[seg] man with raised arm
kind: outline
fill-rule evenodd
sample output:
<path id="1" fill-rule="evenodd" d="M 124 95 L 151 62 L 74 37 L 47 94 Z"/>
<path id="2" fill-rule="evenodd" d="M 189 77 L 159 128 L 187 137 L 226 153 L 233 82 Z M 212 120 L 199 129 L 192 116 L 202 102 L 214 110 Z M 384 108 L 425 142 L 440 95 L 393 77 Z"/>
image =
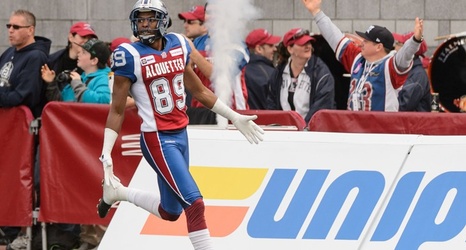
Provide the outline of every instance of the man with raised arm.
<path id="1" fill-rule="evenodd" d="M 357 45 L 347 38 L 321 9 L 321 0 L 302 0 L 304 5 L 312 15 L 323 36 L 335 52 L 337 60 L 339 60 L 347 71 L 351 73 L 350 89 L 348 99 L 348 110 L 373 111 L 398 111 L 399 105 L 397 98 L 399 89 L 405 82 L 409 71 L 412 65 L 413 57 L 418 50 L 423 39 L 423 19 L 416 18 L 412 37 L 408 39 L 402 48 L 397 52 L 393 51 L 394 39 L 392 34 L 387 28 L 375 25 L 371 25 L 365 32 L 356 32 L 363 39 L 361 45 Z"/>

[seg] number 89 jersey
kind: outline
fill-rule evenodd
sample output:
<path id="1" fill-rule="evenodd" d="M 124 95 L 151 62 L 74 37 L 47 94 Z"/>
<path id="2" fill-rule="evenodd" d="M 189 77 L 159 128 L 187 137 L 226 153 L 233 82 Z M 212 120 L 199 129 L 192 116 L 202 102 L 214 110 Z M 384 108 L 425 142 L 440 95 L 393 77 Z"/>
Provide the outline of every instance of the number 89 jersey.
<path id="1" fill-rule="evenodd" d="M 112 53 L 112 63 L 111 68 L 115 75 L 128 78 L 132 83 L 130 90 L 138 109 L 138 114 L 142 118 L 141 131 L 145 132 L 158 131 L 174 130 L 183 128 L 187 126 L 189 122 L 186 112 L 185 97 L 185 89 L 183 81 L 183 73 L 189 58 L 191 48 L 183 36 L 173 33 L 169 33 L 162 38 L 166 43 L 164 48 L 160 51 L 154 49 L 140 42 L 136 42 L 131 44 L 122 44 Z"/>

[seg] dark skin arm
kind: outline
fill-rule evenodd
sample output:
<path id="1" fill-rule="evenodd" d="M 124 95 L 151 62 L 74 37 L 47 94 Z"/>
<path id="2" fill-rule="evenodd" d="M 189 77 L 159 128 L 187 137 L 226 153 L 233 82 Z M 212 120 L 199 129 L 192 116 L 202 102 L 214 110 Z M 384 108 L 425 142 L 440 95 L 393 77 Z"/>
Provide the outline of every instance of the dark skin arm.
<path id="1" fill-rule="evenodd" d="M 199 52 L 195 47 L 193 43 L 190 39 L 185 39 L 188 43 L 192 50 L 190 54 L 190 60 L 187 66 L 184 71 L 184 83 L 186 88 L 192 95 L 196 99 L 203 104 L 207 108 L 211 109 L 217 100 L 217 96 L 209 89 L 203 85 L 201 81 L 195 73 L 193 69 L 195 63 L 197 66 L 205 76 L 210 78 L 213 68 L 212 64 L 205 59 Z"/>
<path id="2" fill-rule="evenodd" d="M 107 118 L 106 127 L 111 129 L 118 133 L 120 132 L 122 124 L 124 119 L 125 109 L 127 99 L 131 83 L 130 79 L 125 77 L 119 76 L 115 76 L 113 89 L 112 100 L 109 113 Z"/>
<path id="3" fill-rule="evenodd" d="M 186 88 L 192 95 L 195 98 L 200 102 L 206 107 L 210 109 L 212 108 L 215 103 L 217 99 L 217 95 L 216 97 L 213 92 L 203 85 L 199 78 L 198 77 L 193 70 L 192 66 L 192 62 L 190 62 L 190 64 L 185 68 L 184 75 L 184 83 Z"/>

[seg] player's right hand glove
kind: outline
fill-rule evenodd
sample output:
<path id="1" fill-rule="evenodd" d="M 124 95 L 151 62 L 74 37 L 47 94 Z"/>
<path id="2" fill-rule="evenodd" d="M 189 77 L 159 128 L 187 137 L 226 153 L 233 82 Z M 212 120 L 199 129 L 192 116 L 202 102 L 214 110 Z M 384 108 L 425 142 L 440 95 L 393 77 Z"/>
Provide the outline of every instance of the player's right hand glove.
<path id="1" fill-rule="evenodd" d="M 113 170 L 113 163 L 112 159 L 110 155 L 106 155 L 104 154 L 99 158 L 103 165 L 104 177 L 104 185 L 112 185 L 114 189 L 115 188 L 117 187 L 117 183 L 121 183 L 120 182 L 119 178 L 114 175 Z"/>

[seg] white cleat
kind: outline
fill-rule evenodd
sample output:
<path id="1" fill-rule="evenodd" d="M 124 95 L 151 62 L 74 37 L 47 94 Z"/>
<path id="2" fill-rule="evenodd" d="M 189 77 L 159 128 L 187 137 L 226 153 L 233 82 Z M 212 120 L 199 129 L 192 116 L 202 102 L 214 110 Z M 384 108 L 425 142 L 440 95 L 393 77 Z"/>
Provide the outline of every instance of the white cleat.
<path id="1" fill-rule="evenodd" d="M 122 200 L 122 194 L 121 194 L 125 188 L 120 182 L 114 179 L 110 182 L 112 183 L 106 184 L 103 179 L 103 182 L 102 180 L 103 192 L 103 196 L 99 201 L 98 205 L 97 206 L 97 211 L 100 218 L 105 218 L 109 211 L 113 203 Z"/>

